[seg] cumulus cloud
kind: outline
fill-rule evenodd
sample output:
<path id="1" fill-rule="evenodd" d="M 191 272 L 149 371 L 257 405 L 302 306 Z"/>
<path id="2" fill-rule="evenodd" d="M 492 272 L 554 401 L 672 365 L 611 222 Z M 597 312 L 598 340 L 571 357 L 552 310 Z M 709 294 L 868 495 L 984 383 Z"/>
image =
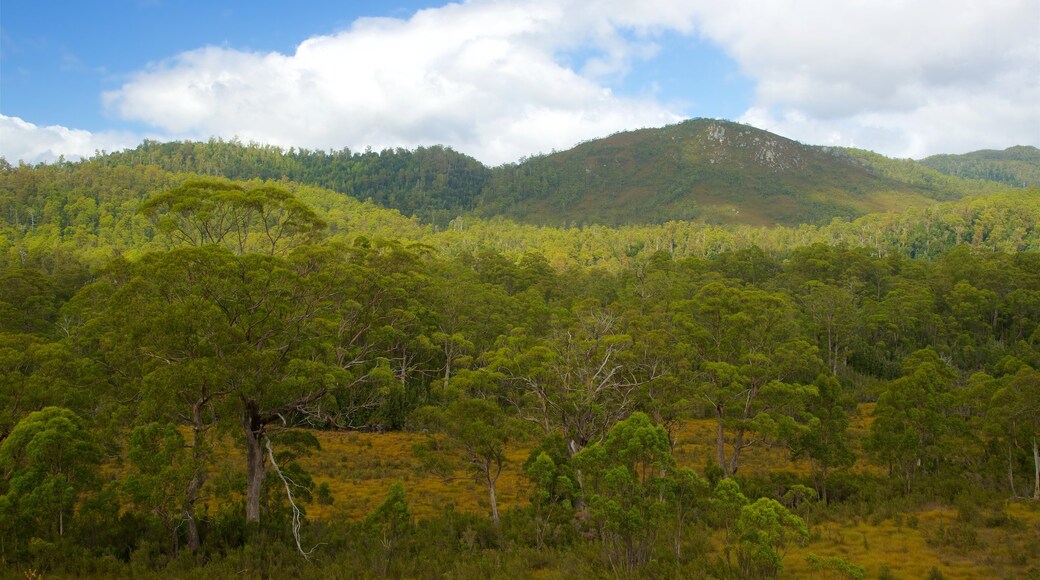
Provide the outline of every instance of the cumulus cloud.
<path id="1" fill-rule="evenodd" d="M 118 90 L 103 95 L 107 106 L 122 118 L 142 121 L 173 133 L 234 135 L 244 140 L 328 149 L 447 144 L 490 163 L 510 162 L 526 154 L 571 146 L 577 141 L 627 128 L 658 126 L 681 119 L 680 115 L 651 100 L 618 96 L 597 79 L 622 72 L 632 56 L 652 50 L 651 43 L 627 39 L 607 19 L 586 28 L 573 20 L 574 8 L 551 2 L 475 2 L 419 12 L 410 19 L 362 19 L 338 34 L 311 38 L 300 44 L 293 55 L 248 53 L 224 47 L 208 47 L 181 54 L 142 72 Z M 592 45 L 596 54 L 579 70 L 558 63 L 559 53 Z"/>
<path id="2" fill-rule="evenodd" d="M 744 74 L 756 81 L 755 102 L 741 120 L 811 143 L 829 143 L 860 146 L 903 158 L 1024 143 L 1040 144 L 1040 5 L 1036 0 L 998 0 L 982 3 L 966 0 L 904 2 L 897 0 L 835 2 L 828 0 L 762 3 L 749 0 L 704 5 L 696 13 L 698 31 L 718 44 L 738 62 Z"/>
<path id="3" fill-rule="evenodd" d="M 685 0 L 472 0 L 417 12 L 409 18 L 363 18 L 338 33 L 306 39 L 292 54 L 247 52 L 228 47 L 204 47 L 178 54 L 136 73 L 121 87 L 102 96 L 108 110 L 118 117 L 152 126 L 168 135 L 201 138 L 217 135 L 280 145 L 323 149 L 405 147 L 443 143 L 494 165 L 621 130 L 674 123 L 686 115 L 676 103 L 696 101 L 696 95 L 659 95 L 640 87 L 624 90 L 625 74 L 656 54 L 674 49 L 667 41 L 677 33 L 715 44 L 755 86 L 753 100 L 739 120 L 809 143 L 851 145 L 902 157 L 1040 142 L 1040 3 L 1035 0 L 920 0 L 912 3 L 899 0 L 774 0 Z M 39 129 L 39 150 L 59 151 L 61 138 L 73 144 L 100 136 L 51 127 Z M 698 79 L 696 61 L 680 73 Z"/>
<path id="4" fill-rule="evenodd" d="M 47 126 L 38 126 L 16 117 L 0 115 L 0 155 L 12 164 L 20 161 L 31 164 L 42 162 L 51 162 L 63 155 L 68 161 L 92 156 L 98 151 L 104 150 L 111 151 L 119 150 L 134 146 L 141 141 L 141 137 L 129 133 L 111 132 L 94 133 L 57 125 Z"/>

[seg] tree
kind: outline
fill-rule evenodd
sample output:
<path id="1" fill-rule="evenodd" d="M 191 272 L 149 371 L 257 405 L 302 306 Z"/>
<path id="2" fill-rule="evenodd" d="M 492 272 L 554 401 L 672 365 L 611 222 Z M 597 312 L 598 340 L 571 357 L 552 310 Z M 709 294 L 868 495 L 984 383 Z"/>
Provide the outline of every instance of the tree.
<path id="1" fill-rule="evenodd" d="M 805 311 L 809 316 L 817 335 L 818 342 L 826 353 L 828 366 L 831 372 L 836 375 L 845 367 L 849 351 L 854 340 L 859 322 L 857 300 L 854 293 L 845 288 L 813 281 L 807 284 L 807 290 L 801 300 Z"/>
<path id="2" fill-rule="evenodd" d="M 739 483 L 732 478 L 726 478 L 719 481 L 714 488 L 710 502 L 716 525 L 720 525 L 725 529 L 727 541 L 731 531 L 740 514 L 742 508 L 750 502 L 742 492 Z"/>
<path id="3" fill-rule="evenodd" d="M 799 335 L 792 305 L 784 296 L 755 289 L 742 289 L 715 282 L 703 287 L 692 300 L 685 304 L 680 315 L 689 335 L 689 342 L 698 346 L 698 354 L 703 357 L 696 376 L 698 393 L 713 409 L 717 423 L 716 454 L 719 466 L 727 477 L 737 473 L 741 452 L 768 437 L 790 437 L 801 428 L 796 419 L 807 397 L 814 394 L 815 389 L 797 382 L 820 366 L 815 349 Z"/>
<path id="4" fill-rule="evenodd" d="M 186 484 L 197 475 L 183 438 L 173 423 L 162 424 L 154 422 L 135 427 L 130 433 L 128 455 L 130 469 L 123 483 L 123 489 L 135 506 L 146 510 L 157 518 L 170 539 L 170 555 L 176 557 L 179 546 L 178 530 L 186 517 L 194 515 L 193 505 L 189 507 L 187 495 L 199 492 Z M 190 524 L 187 528 L 189 548 L 193 551 L 199 549 L 198 527 Z"/>
<path id="5" fill-rule="evenodd" d="M 1038 444 L 1037 434 L 1040 430 L 1040 373 L 1028 366 L 1023 364 L 1015 374 L 1005 377 L 1005 386 L 1001 388 L 993 395 L 991 413 L 1001 418 L 1006 430 L 1014 437 L 1024 439 L 1030 445 L 1034 467 L 1034 488 L 1033 499 L 1040 502 L 1040 448 Z"/>
<path id="6" fill-rule="evenodd" d="M 905 492 L 909 495 L 921 471 L 935 471 L 950 451 L 948 436 L 956 433 L 960 419 L 951 415 L 952 398 L 950 392 L 955 375 L 932 348 L 916 352 L 904 361 L 903 376 L 890 382 L 878 399 L 866 446 L 882 461 L 887 464 L 890 473 L 898 473 L 903 482 Z"/>
<path id="7" fill-rule="evenodd" d="M 490 355 L 489 368 L 501 374 L 505 384 L 505 398 L 517 411 L 520 417 L 537 425 L 548 435 L 557 429 L 561 430 L 572 456 L 590 444 L 602 441 L 610 428 L 628 414 L 638 399 L 638 390 L 657 377 L 656 369 L 649 369 L 649 375 L 633 364 L 637 352 L 630 335 L 624 332 L 622 316 L 585 302 L 575 306 L 575 321 L 568 326 L 556 325 L 551 339 L 543 341 L 531 339 L 520 329 L 515 331 L 500 349 Z"/>
<path id="8" fill-rule="evenodd" d="M 246 515 L 248 521 L 259 521 L 261 493 L 269 454 L 265 450 L 269 426 L 310 421 L 326 425 L 339 409 L 333 394 L 365 380 L 368 350 L 361 344 L 370 326 L 367 314 L 358 321 L 359 302 L 346 299 L 354 287 L 342 285 L 347 280 L 340 250 L 334 247 L 303 247 L 286 257 L 253 254 L 237 255 L 216 245 L 149 255 L 100 283 L 110 291 L 100 299 L 88 328 L 106 348 L 100 353 L 115 368 L 126 373 L 128 365 L 138 365 L 143 385 L 141 412 L 191 425 L 195 475 L 189 482 L 185 516 L 193 523 L 191 509 L 205 480 L 206 434 L 216 418 L 238 417 L 247 453 Z"/>
<path id="9" fill-rule="evenodd" d="M 381 572 L 385 574 L 399 543 L 408 533 L 413 525 L 403 483 L 397 481 L 391 485 L 383 502 L 374 510 L 365 517 L 364 524 L 373 534 L 377 535 L 384 552 L 381 562 Z"/>
<path id="10" fill-rule="evenodd" d="M 759 578 L 776 577 L 782 570 L 785 549 L 792 537 L 796 541 L 804 541 L 808 539 L 808 531 L 804 521 L 771 498 L 761 498 L 741 508 L 736 528 L 739 540 L 738 559 L 742 578 Z"/>
<path id="11" fill-rule="evenodd" d="M 51 405 L 61 405 L 72 408 L 81 409 L 86 405 L 96 404 L 92 393 L 73 387 L 86 381 L 78 381 L 83 361 L 77 358 L 64 342 L 51 342 L 32 334 L 9 334 L 0 332 L 0 443 L 7 437 L 17 422 L 30 412 Z"/>
<path id="12" fill-rule="evenodd" d="M 544 439 L 532 452 L 524 466 L 524 473 L 532 483 L 531 498 L 535 528 L 536 544 L 539 549 L 543 548 L 551 531 L 564 529 L 570 526 L 570 518 L 574 510 L 576 493 L 576 477 L 571 465 L 570 456 L 562 439 L 557 433 Z"/>
<path id="13" fill-rule="evenodd" d="M 669 478 L 674 466 L 668 434 L 663 427 L 653 424 L 645 414 L 637 412 L 613 427 L 603 441 L 587 447 L 574 456 L 574 466 L 581 471 L 583 479 L 583 492 L 590 514 L 602 541 L 612 568 L 617 573 L 631 574 L 637 567 L 649 561 L 654 545 L 658 529 L 670 512 L 664 497 L 673 484 Z"/>
<path id="14" fill-rule="evenodd" d="M 692 469 L 684 467 L 677 469 L 672 473 L 668 488 L 669 499 L 675 516 L 675 529 L 673 550 L 676 561 L 682 561 L 682 549 L 683 531 L 687 524 L 698 516 L 704 514 L 707 508 L 709 499 L 709 484 Z"/>
<path id="15" fill-rule="evenodd" d="M 513 428 L 505 414 L 497 404 L 487 400 L 466 398 L 454 401 L 441 413 L 437 408 L 427 407 L 422 410 L 420 420 L 443 431 L 447 437 L 447 446 L 460 454 L 471 470 L 477 481 L 485 486 L 490 504 L 492 521 L 497 528 L 500 524 L 496 490 L 496 484 L 505 463 L 505 446 L 511 436 Z"/>
<path id="16" fill-rule="evenodd" d="M 0 497 L 0 512 L 7 521 L 14 523 L 17 536 L 28 532 L 37 537 L 50 538 L 65 536 L 78 498 L 97 479 L 101 456 L 101 450 L 81 419 L 70 410 L 58 407 L 47 407 L 30 414 L 20 421 L 0 447 L 0 468 L 3 474 L 3 485 Z"/>
<path id="17" fill-rule="evenodd" d="M 825 504 L 828 500 L 827 481 L 830 470 L 850 467 L 857 460 L 849 445 L 848 429 L 849 421 L 846 409 L 850 402 L 843 394 L 841 386 L 835 377 L 821 375 L 815 383 L 817 394 L 808 399 L 807 410 L 811 415 L 807 430 L 798 434 L 793 443 L 793 457 L 807 457 L 811 462 L 813 478 L 818 495 Z"/>
<path id="18" fill-rule="evenodd" d="M 199 247 L 212 244 L 226 247 L 240 254 L 257 251 L 272 255 L 283 254 L 299 245 L 317 241 L 326 224 L 309 208 L 284 189 L 269 185 L 248 189 L 238 183 L 210 178 L 188 180 L 173 189 L 154 196 L 142 205 L 140 211 L 162 232 L 166 234 L 176 243 Z"/>

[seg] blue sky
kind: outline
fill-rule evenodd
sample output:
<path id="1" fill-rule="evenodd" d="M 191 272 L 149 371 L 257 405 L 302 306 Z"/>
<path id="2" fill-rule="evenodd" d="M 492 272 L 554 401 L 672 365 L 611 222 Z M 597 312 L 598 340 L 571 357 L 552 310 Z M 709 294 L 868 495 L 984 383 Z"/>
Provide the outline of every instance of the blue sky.
<path id="1" fill-rule="evenodd" d="M 138 128 L 134 123 L 123 123 L 118 117 L 106 115 L 100 98 L 103 91 L 116 89 L 135 72 L 186 50 L 212 45 L 227 46 L 243 50 L 292 52 L 300 42 L 316 34 L 329 34 L 348 27 L 358 16 L 410 17 L 418 9 L 438 5 L 433 2 L 308 2 L 306 9 L 293 9 L 291 2 L 264 0 L 208 0 L 194 1 L 122 0 L 60 1 L 48 0 L 4 0 L 0 7 L 0 51 L 2 94 L 0 98 L 0 112 L 44 125 L 68 124 L 95 132 L 115 127 Z"/>
<path id="2" fill-rule="evenodd" d="M 5 0 L 0 4 L 0 156 L 36 162 L 134 146 L 143 139 L 205 139 L 212 136 L 319 149 L 355 149 L 444 144 L 494 165 L 623 130 L 663 125 L 691 117 L 712 117 L 743 121 L 807 143 L 858 146 L 901 158 L 1040 142 L 1040 0 L 920 0 L 916 1 L 734 0 L 725 3 L 706 0 L 474 0 L 456 5 L 443 2 L 323 2 L 123 0 L 64 2 Z"/>

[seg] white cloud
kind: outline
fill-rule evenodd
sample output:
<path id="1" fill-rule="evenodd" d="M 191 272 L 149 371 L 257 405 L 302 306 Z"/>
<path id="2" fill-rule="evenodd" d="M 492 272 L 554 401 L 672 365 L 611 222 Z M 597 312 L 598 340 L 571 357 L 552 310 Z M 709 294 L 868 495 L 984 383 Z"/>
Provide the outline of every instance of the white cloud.
<path id="1" fill-rule="evenodd" d="M 894 0 L 763 2 L 737 0 L 698 9 L 699 31 L 725 49 L 756 84 L 756 102 L 740 120 L 807 142 L 854 145 L 901 157 L 1024 144 L 1040 145 L 1040 4 L 1037 0 L 942 0 L 909 2 Z"/>
<path id="2" fill-rule="evenodd" d="M 616 90 L 628 71 L 659 51 L 669 50 L 663 32 L 693 35 L 719 46 L 755 86 L 753 100 L 741 120 L 808 143 L 852 145 L 902 157 L 1040 142 L 1040 0 L 852 0 L 837 2 L 830 0 L 686 0 L 473 0 L 418 12 L 408 19 L 364 18 L 339 33 L 307 39 L 291 54 L 245 52 L 226 47 L 201 47 L 149 66 L 102 99 L 113 114 L 183 138 L 231 137 L 281 145 L 328 149 L 446 144 L 494 165 L 621 130 L 660 125 L 680 120 L 685 113 L 672 103 L 695 102 L 698 95 L 675 95 L 635 88 L 633 98 Z M 34 145 L 34 156 L 83 150 L 86 142 L 115 138 L 59 128 L 11 129 L 7 118 L 3 129 Z M 699 64 L 692 62 L 683 74 L 696 78 Z"/>
<path id="3" fill-rule="evenodd" d="M 123 118 L 145 122 L 170 132 L 205 136 L 213 134 L 282 145 L 331 149 L 446 144 L 490 163 L 513 161 L 524 155 L 572 145 L 578 141 L 628 128 L 658 126 L 682 119 L 653 100 L 618 97 L 595 79 L 622 71 L 632 54 L 647 50 L 647 43 L 626 41 L 610 23 L 575 22 L 573 9 L 550 2 L 474 2 L 418 12 L 410 19 L 361 19 L 339 34 L 309 38 L 292 55 L 247 53 L 228 48 L 209 47 L 187 52 L 142 72 L 118 90 L 103 95 L 108 107 Z M 584 75 L 557 62 L 559 52 L 590 45 L 596 47 L 596 58 Z"/>
<path id="4" fill-rule="evenodd" d="M 13 164 L 23 161 L 30 164 L 42 162 L 53 162 L 63 155 L 68 161 L 92 156 L 99 150 L 114 151 L 132 147 L 141 141 L 141 137 L 129 133 L 109 132 L 94 133 L 57 125 L 47 126 L 38 126 L 18 118 L 0 114 L 0 156 Z"/>

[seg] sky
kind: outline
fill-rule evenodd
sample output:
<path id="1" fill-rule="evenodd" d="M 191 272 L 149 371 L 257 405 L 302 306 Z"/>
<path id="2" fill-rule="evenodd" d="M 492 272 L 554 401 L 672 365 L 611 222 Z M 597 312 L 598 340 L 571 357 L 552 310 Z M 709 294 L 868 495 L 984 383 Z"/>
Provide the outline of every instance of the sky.
<path id="1" fill-rule="evenodd" d="M 1040 143 L 1040 0 L 474 0 L 458 3 L 428 1 L 116 0 L 1 0 L 0 5 L 0 155 L 12 163 L 75 159 L 136 146 L 143 140 L 204 140 L 214 137 L 289 147 L 331 150 L 444 145 L 495 166 L 623 131 L 665 125 L 696 117 L 720 118 L 750 124 L 808 144 L 859 147 L 902 159 Z"/>

